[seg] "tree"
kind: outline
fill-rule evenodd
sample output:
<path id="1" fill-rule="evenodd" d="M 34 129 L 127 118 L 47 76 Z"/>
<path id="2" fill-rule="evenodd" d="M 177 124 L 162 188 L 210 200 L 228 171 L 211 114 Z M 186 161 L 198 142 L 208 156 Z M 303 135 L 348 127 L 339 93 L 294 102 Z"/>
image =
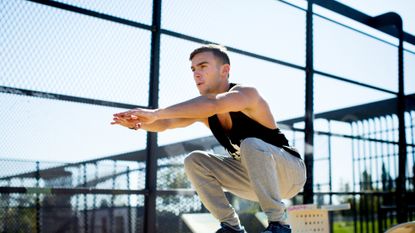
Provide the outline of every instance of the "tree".
<path id="1" fill-rule="evenodd" d="M 1 196 L 0 201 L 1 206 L 7 206 L 7 208 L 3 208 L 2 213 L 2 224 L 0 228 L 1 232 L 14 232 L 18 233 L 29 232 L 36 232 L 36 214 L 35 201 L 34 196 L 17 194 L 15 195 L 10 195 L 6 194 Z"/>
<path id="2" fill-rule="evenodd" d="M 364 170 L 362 174 L 361 186 L 361 190 L 364 191 L 372 191 L 373 189 L 372 178 L 370 174 L 365 170 Z"/>
<path id="3" fill-rule="evenodd" d="M 382 172 L 381 176 L 382 188 L 383 191 L 390 191 L 394 188 L 393 181 L 393 180 L 389 172 L 387 171 L 384 163 L 382 163 Z"/>

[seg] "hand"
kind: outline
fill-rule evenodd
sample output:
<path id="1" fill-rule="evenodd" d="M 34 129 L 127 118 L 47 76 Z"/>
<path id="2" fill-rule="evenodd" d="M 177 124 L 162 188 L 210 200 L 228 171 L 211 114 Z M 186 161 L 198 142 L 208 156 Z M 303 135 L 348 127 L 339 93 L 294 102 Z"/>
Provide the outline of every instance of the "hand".
<path id="1" fill-rule="evenodd" d="M 110 124 L 119 124 L 130 128 L 134 128 L 136 129 L 140 128 L 142 123 L 148 124 L 152 123 L 158 119 L 157 112 L 157 110 L 146 109 L 136 108 L 138 109 L 133 109 L 128 111 L 114 114 L 114 121 Z"/>
<path id="2" fill-rule="evenodd" d="M 141 123 L 140 123 L 136 120 L 131 119 L 127 118 L 119 117 L 114 116 L 113 121 L 111 123 L 112 125 L 117 124 L 126 127 L 130 129 L 134 129 L 136 130 L 140 128 L 141 128 Z"/>

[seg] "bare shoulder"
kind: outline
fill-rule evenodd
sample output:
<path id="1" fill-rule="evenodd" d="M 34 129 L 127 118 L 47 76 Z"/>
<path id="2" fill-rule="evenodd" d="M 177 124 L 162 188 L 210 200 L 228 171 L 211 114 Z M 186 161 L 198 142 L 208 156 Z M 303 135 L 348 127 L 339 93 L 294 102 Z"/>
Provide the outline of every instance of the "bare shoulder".
<path id="1" fill-rule="evenodd" d="M 230 92 L 234 91 L 239 92 L 250 97 L 251 98 L 255 97 L 259 97 L 259 93 L 255 87 L 249 86 L 238 84 L 234 86 L 229 90 Z"/>
<path id="2" fill-rule="evenodd" d="M 267 127 L 272 128 L 276 128 L 275 122 L 267 102 L 261 95 L 255 87 L 239 85 L 235 85 L 231 90 L 239 91 L 239 92 L 248 97 L 250 105 L 241 111 L 253 119 Z"/>

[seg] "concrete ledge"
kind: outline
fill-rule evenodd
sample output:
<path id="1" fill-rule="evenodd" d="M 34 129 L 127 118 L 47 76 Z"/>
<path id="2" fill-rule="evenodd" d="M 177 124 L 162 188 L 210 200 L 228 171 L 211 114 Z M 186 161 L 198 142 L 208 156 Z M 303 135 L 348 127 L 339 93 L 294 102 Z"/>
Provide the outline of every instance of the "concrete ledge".
<path id="1" fill-rule="evenodd" d="M 209 213 L 194 213 L 192 214 L 182 214 L 181 217 L 185 223 L 193 233 L 210 233 L 214 232 L 220 228 L 220 222 L 216 219 Z"/>

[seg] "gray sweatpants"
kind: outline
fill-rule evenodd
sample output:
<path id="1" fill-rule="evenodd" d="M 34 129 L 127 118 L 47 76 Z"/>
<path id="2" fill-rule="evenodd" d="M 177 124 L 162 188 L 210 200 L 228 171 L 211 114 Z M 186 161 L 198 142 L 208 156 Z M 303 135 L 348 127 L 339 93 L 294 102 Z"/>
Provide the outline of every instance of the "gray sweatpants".
<path id="1" fill-rule="evenodd" d="M 238 216 L 235 211 L 226 198 L 223 189 L 225 189 L 234 194 L 242 198 L 258 202 L 270 221 L 284 221 L 284 215 L 285 207 L 281 200 L 294 197 L 302 188 L 306 180 L 306 174 L 304 162 L 300 159 L 293 156 L 281 148 L 274 146 L 256 138 L 247 138 L 241 142 L 241 160 L 239 161 L 230 157 L 220 156 L 202 151 L 194 151 L 189 154 L 184 161 L 185 171 L 205 207 L 209 210 L 211 214 L 221 222 L 225 222 L 234 225 L 240 224 Z"/>

